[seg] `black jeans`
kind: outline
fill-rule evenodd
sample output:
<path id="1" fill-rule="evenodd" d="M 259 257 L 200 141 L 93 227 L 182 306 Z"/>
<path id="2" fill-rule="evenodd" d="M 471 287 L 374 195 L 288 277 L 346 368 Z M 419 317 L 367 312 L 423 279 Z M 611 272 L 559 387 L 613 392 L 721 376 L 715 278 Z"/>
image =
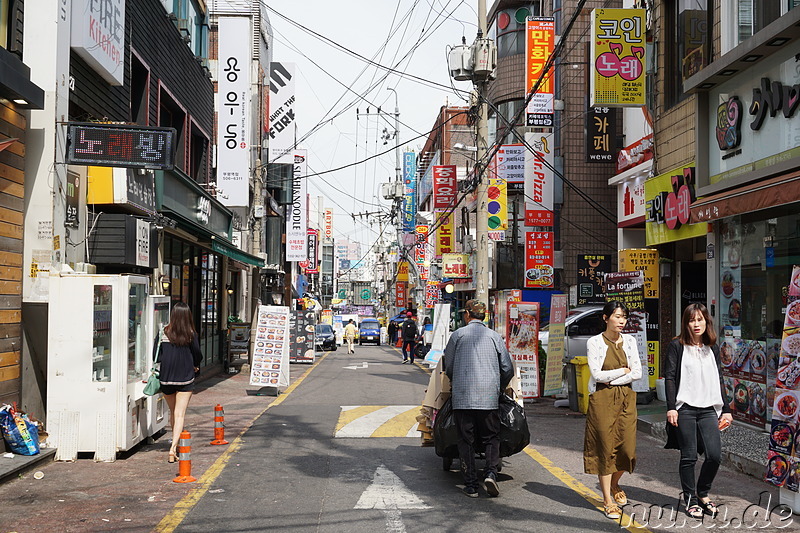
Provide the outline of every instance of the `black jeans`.
<path id="1" fill-rule="evenodd" d="M 413 365 L 414 360 L 415 340 L 404 340 L 402 346 L 403 360 L 410 359 L 410 361 Z"/>
<path id="2" fill-rule="evenodd" d="M 453 409 L 457 431 L 459 435 L 458 448 L 464 480 L 467 487 L 478 488 L 478 481 L 475 463 L 475 445 L 479 437 L 483 443 L 486 461 L 484 475 L 497 474 L 497 469 L 500 459 L 500 442 L 499 438 L 500 422 L 498 410 L 469 410 Z"/>
<path id="3" fill-rule="evenodd" d="M 681 455 L 679 466 L 679 472 L 683 499 L 688 502 L 696 496 L 703 498 L 707 496 L 721 463 L 721 441 L 717 413 L 713 407 L 698 408 L 687 405 L 683 405 L 678 412 L 678 436 Z M 700 473 L 695 484 L 695 466 L 697 459 L 697 453 L 698 439 L 701 439 L 704 448 L 705 459 L 701 467 Z"/>

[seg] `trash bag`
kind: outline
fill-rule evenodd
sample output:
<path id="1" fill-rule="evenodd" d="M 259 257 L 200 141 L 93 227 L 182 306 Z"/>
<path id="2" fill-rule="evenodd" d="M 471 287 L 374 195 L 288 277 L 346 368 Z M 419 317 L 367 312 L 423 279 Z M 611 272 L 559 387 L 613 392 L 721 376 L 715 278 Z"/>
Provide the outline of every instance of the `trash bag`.
<path id="1" fill-rule="evenodd" d="M 530 433 L 525 413 L 523 407 L 506 394 L 501 394 L 499 401 L 499 410 L 501 426 L 499 434 L 500 440 L 500 457 L 507 457 L 520 452 L 530 443 Z"/>
<path id="2" fill-rule="evenodd" d="M 439 410 L 435 419 L 433 431 L 435 452 L 437 456 L 454 458 L 458 456 L 457 443 L 458 445 L 458 432 L 456 426 L 452 405 L 452 399 L 448 398 Z"/>
<path id="3" fill-rule="evenodd" d="M 13 453 L 21 455 L 35 455 L 39 453 L 39 440 L 38 429 L 35 423 L 29 420 L 28 416 L 15 410 L 11 405 L 5 405 L 0 408 L 0 429 L 6 442 Z"/>

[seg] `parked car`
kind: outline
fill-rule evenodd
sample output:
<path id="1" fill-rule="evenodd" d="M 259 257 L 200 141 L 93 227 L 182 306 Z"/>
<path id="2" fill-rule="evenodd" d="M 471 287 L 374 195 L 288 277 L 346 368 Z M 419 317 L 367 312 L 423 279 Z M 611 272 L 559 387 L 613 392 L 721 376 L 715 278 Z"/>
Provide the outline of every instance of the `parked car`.
<path id="1" fill-rule="evenodd" d="M 317 324 L 315 327 L 315 341 L 316 349 L 324 351 L 336 351 L 337 347 L 336 338 L 334 331 L 331 325 L 325 324 Z"/>
<path id="2" fill-rule="evenodd" d="M 364 318 L 359 325 L 359 334 L 358 343 L 360 345 L 366 342 L 373 342 L 380 347 L 380 324 L 376 318 Z"/>
<path id="3" fill-rule="evenodd" d="M 587 342 L 589 338 L 603 331 L 602 313 L 603 305 L 588 305 L 574 308 L 568 311 L 565 323 L 565 345 L 564 358 L 567 362 L 574 357 L 587 355 Z M 539 338 L 545 351 L 547 350 L 549 342 L 549 324 L 541 329 L 539 333 Z"/>

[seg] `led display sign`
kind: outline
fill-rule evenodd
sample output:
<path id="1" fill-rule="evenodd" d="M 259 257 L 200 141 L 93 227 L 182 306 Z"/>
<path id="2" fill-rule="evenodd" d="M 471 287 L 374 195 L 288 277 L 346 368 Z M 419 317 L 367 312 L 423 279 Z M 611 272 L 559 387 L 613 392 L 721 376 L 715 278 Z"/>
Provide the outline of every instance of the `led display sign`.
<path id="1" fill-rule="evenodd" d="M 161 128 L 130 125 L 85 123 L 69 123 L 68 128 L 68 139 L 66 161 L 69 164 L 169 170 L 173 169 L 175 148 L 176 130 L 172 128 Z"/>

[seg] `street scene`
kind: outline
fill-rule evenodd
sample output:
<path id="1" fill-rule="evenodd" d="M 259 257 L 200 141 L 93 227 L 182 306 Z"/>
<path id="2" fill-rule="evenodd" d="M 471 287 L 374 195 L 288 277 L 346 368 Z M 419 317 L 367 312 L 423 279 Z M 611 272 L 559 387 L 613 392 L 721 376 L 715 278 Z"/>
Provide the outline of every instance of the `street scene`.
<path id="1" fill-rule="evenodd" d="M 719 529 L 795 530 L 800 512 L 800 153 L 800 1 L 794 0 L 435 0 L 282 2 L 267 0 L 0 0 L 0 503 L 0 533 L 39 531 L 577 531 Z"/>

